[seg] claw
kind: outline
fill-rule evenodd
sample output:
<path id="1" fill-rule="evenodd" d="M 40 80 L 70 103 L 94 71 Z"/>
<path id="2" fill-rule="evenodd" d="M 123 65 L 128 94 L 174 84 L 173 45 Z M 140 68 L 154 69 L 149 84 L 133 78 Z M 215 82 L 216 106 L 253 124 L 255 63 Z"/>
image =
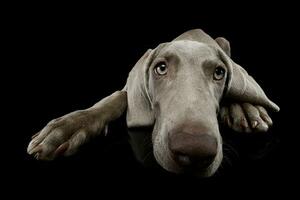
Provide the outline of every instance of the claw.
<path id="1" fill-rule="evenodd" d="M 33 154 L 37 154 L 42 153 L 43 149 L 44 148 L 40 145 L 36 146 L 36 147 L 29 150 L 28 152 L 30 155 Z"/>
<path id="2" fill-rule="evenodd" d="M 254 129 L 258 126 L 258 122 L 256 121 L 252 121 L 251 123 L 251 127 Z"/>
<path id="3" fill-rule="evenodd" d="M 271 118 L 267 115 L 263 114 L 261 114 L 262 119 L 270 126 L 272 126 L 273 122 Z"/>
<path id="4" fill-rule="evenodd" d="M 232 127 L 232 124 L 230 119 L 229 116 L 226 116 L 225 119 L 226 122 L 229 127 Z"/>
<path id="5" fill-rule="evenodd" d="M 273 123 L 272 120 L 268 114 L 264 107 L 260 106 L 257 106 L 258 111 L 259 109 L 260 116 L 268 126 L 272 126 Z"/>
<path id="6" fill-rule="evenodd" d="M 244 117 L 241 121 L 241 126 L 243 130 L 243 131 L 248 133 L 251 132 L 251 129 L 250 129 L 247 121 Z"/>
<path id="7" fill-rule="evenodd" d="M 261 123 L 261 125 L 256 129 L 259 129 L 260 132 L 266 132 L 268 129 L 269 128 L 267 124 L 263 123 Z"/>
<path id="8" fill-rule="evenodd" d="M 249 128 L 248 127 L 248 124 L 246 120 L 247 119 L 242 119 L 241 122 L 241 126 L 245 129 Z"/>
<path id="9" fill-rule="evenodd" d="M 34 155 L 34 156 L 36 160 L 39 160 L 39 155 L 41 154 L 37 153 Z"/>
<path id="10" fill-rule="evenodd" d="M 39 143 L 37 142 L 38 141 L 33 139 L 29 144 L 27 148 L 27 152 L 30 154 L 31 151 L 35 148 L 36 148 Z"/>
<path id="11" fill-rule="evenodd" d="M 33 139 L 40 134 L 40 130 L 39 132 L 35 134 L 30 138 Z"/>
<path id="12" fill-rule="evenodd" d="M 57 148 L 54 153 L 54 155 L 55 157 L 60 155 L 64 154 L 67 149 L 68 149 L 69 145 L 69 144 L 70 143 L 66 142 L 64 143 Z"/>

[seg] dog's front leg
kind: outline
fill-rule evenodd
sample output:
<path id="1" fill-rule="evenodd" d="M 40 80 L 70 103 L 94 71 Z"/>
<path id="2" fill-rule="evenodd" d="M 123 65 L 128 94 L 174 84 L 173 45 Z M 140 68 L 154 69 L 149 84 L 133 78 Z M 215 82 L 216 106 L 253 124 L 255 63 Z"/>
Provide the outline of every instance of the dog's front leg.
<path id="1" fill-rule="evenodd" d="M 103 99 L 91 107 L 85 110 L 78 110 L 51 121 L 39 132 L 33 136 L 31 141 L 28 146 L 27 151 L 29 154 L 34 155 L 36 159 L 47 160 L 51 160 L 60 155 L 64 155 L 66 156 L 74 154 L 77 150 L 79 146 L 86 142 L 93 137 L 100 134 L 109 122 L 121 116 L 126 109 L 127 105 L 127 95 L 125 91 L 118 91 Z"/>
<path id="2" fill-rule="evenodd" d="M 238 132 L 267 132 L 272 124 L 273 124 L 272 120 L 267 112 L 264 107 L 257 105 L 253 105 L 249 103 L 232 103 L 230 104 L 221 106 L 220 110 L 220 114 L 221 122 L 222 122 L 229 127 Z"/>

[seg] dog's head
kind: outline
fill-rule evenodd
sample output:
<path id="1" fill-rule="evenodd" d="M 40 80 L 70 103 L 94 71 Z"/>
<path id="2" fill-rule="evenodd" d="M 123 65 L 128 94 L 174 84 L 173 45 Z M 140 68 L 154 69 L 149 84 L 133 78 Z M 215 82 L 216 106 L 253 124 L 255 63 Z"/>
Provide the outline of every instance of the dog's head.
<path id="1" fill-rule="evenodd" d="M 213 175 L 222 162 L 222 139 L 219 131 L 217 118 L 221 97 L 228 97 L 253 103 L 257 103 L 276 110 L 276 105 L 269 100 L 256 82 L 249 76 L 245 70 L 233 62 L 230 58 L 230 47 L 228 42 L 221 38 L 214 40 L 200 30 L 193 30 L 183 34 L 171 42 L 162 44 L 153 50 L 148 50 L 131 71 L 128 78 L 126 88 L 128 96 L 128 102 L 127 121 L 128 127 L 134 127 L 153 126 L 152 139 L 154 154 L 157 162 L 166 170 L 177 173 L 188 172 L 204 177 Z"/>

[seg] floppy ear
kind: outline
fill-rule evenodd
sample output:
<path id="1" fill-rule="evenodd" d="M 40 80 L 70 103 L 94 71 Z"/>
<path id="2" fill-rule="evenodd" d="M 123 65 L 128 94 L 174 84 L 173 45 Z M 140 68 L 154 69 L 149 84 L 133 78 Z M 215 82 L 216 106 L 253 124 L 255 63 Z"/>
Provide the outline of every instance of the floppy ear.
<path id="1" fill-rule="evenodd" d="M 189 40 L 201 42 L 216 48 L 220 53 L 220 54 L 223 59 L 227 64 L 229 72 L 227 84 L 227 91 L 224 97 L 234 99 L 241 102 L 246 102 L 263 106 L 271 109 L 275 111 L 279 111 L 279 108 L 276 104 L 269 100 L 262 89 L 252 77 L 240 66 L 232 61 L 230 57 L 231 53 L 230 52 L 230 45 L 228 41 L 224 38 L 220 37 L 215 40 L 203 31 L 200 29 L 193 29 L 182 34 L 172 41 L 183 40 Z"/>
<path id="2" fill-rule="evenodd" d="M 222 50 L 230 57 L 231 57 L 231 50 L 229 41 L 222 37 L 219 37 L 215 39 L 215 40 Z"/>
<path id="3" fill-rule="evenodd" d="M 148 69 L 151 63 L 154 51 L 149 49 L 139 60 L 133 68 L 129 74 L 125 88 L 124 88 L 127 92 L 128 107 L 127 108 L 127 123 L 128 127 L 150 126 L 154 124 L 154 116 L 150 97 L 148 91 Z"/>
<path id="4" fill-rule="evenodd" d="M 219 50 L 221 56 L 223 61 L 225 61 L 225 62 L 228 67 L 228 73 L 227 90 L 225 94 L 224 95 L 225 98 L 229 98 L 242 102 L 246 102 L 251 103 L 256 105 L 260 105 L 266 108 L 272 109 L 272 110 L 277 112 L 279 111 L 279 107 L 274 103 L 270 100 L 268 98 L 262 89 L 259 85 L 247 72 L 247 71 L 230 59 L 223 51 Z"/>

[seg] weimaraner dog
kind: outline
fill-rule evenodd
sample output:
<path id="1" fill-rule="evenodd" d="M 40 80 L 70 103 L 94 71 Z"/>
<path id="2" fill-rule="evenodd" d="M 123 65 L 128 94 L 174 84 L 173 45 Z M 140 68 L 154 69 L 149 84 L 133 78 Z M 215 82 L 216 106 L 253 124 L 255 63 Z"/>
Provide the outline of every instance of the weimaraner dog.
<path id="1" fill-rule="evenodd" d="M 200 177 L 207 177 L 213 175 L 219 167 L 223 157 L 222 148 L 222 139 L 219 129 L 219 121 L 238 132 L 265 132 L 273 123 L 266 110 L 279 111 L 279 107 L 269 100 L 261 88 L 247 72 L 230 58 L 230 46 L 228 41 L 221 37 L 214 40 L 200 29 L 196 29 L 184 33 L 171 42 L 161 44 L 153 50 L 149 50 L 143 55 L 130 72 L 125 87 L 100 101 L 88 109 L 76 111 L 51 121 L 39 132 L 33 136 L 27 150 L 29 154 L 34 155 L 36 159 L 45 160 L 51 160 L 60 155 L 68 156 L 74 154 L 82 144 L 95 136 L 105 132 L 108 123 L 117 118 L 127 111 L 126 119 L 128 128 L 153 127 L 148 134 L 152 137 L 153 152 L 156 162 L 167 171 L 178 173 L 188 172 Z M 225 99 L 229 104 L 221 104 Z"/>

